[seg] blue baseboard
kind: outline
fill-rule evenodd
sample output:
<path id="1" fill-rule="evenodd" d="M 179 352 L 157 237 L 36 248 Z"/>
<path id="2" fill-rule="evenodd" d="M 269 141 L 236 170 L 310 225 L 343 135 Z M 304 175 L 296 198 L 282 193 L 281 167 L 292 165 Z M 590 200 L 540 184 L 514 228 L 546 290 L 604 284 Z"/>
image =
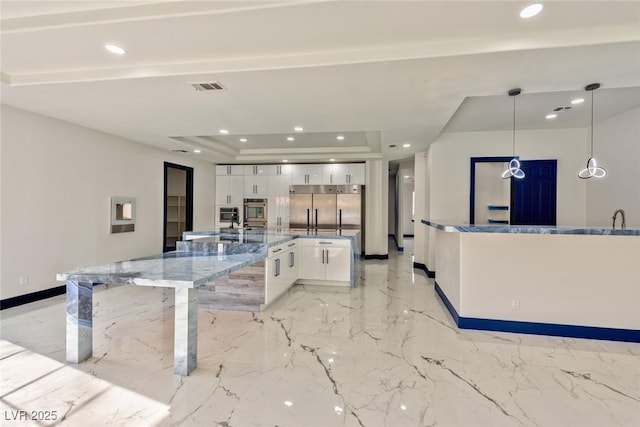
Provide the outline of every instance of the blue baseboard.
<path id="1" fill-rule="evenodd" d="M 457 325 L 461 329 L 471 329 L 541 335 L 605 340 L 640 343 L 640 330 L 597 327 L 531 322 L 490 319 L 473 318 L 461 317 L 457 312 L 436 281 L 435 286 L 436 292 L 442 301 Z"/>

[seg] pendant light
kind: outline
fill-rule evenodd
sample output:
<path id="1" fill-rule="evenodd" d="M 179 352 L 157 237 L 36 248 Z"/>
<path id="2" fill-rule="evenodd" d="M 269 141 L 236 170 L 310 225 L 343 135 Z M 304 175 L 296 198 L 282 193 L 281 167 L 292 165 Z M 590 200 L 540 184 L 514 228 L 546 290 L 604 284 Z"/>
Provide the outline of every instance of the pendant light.
<path id="1" fill-rule="evenodd" d="M 513 151 L 512 155 L 513 157 L 510 161 L 508 167 L 502 174 L 502 179 L 508 179 L 512 177 L 519 179 L 525 178 L 525 173 L 521 168 L 520 162 L 515 155 L 515 144 L 516 122 L 516 118 L 515 97 L 521 93 L 521 88 L 516 88 L 509 90 L 508 95 L 513 97 L 513 136 L 512 147 Z"/>
<path id="2" fill-rule="evenodd" d="M 578 177 L 582 179 L 599 178 L 603 178 L 607 174 L 606 170 L 602 167 L 598 166 L 596 161 L 593 155 L 593 126 L 594 118 L 593 120 L 594 112 L 593 91 L 600 87 L 600 83 L 594 83 L 586 86 L 585 90 L 591 92 L 591 115 L 590 138 L 590 156 L 587 162 L 586 168 L 582 169 L 578 174 Z"/>

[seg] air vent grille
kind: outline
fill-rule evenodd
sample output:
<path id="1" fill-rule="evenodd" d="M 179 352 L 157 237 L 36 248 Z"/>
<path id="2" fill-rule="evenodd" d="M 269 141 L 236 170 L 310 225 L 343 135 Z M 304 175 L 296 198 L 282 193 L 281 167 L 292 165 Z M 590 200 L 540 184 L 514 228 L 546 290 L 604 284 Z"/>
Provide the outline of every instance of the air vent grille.
<path id="1" fill-rule="evenodd" d="M 188 151 L 187 150 L 179 149 L 173 149 L 172 152 L 181 153 L 188 153 Z"/>
<path id="2" fill-rule="evenodd" d="M 207 91 L 224 90 L 225 88 L 218 82 L 207 82 L 205 83 L 195 83 L 191 84 L 193 88 L 197 91 Z"/>
<path id="3" fill-rule="evenodd" d="M 569 106 L 560 106 L 555 108 L 552 110 L 555 112 L 570 110 L 573 107 Z"/>

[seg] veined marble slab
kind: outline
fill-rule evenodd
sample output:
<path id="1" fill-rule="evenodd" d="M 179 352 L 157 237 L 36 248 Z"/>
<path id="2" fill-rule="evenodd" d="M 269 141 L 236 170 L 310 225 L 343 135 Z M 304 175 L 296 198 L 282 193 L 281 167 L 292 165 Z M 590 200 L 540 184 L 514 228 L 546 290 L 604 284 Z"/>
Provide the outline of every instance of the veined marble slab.
<path id="1" fill-rule="evenodd" d="M 94 267 L 82 268 L 57 275 L 57 280 L 71 280 L 88 281 L 96 283 L 128 284 L 142 286 L 156 286 L 176 288 L 192 288 L 200 286 L 213 279 L 245 267 L 266 257 L 266 245 L 261 247 L 252 247 L 243 253 L 230 255 L 222 254 L 206 254 L 195 252 L 174 252 L 143 258 L 117 262 Z"/>
<path id="2" fill-rule="evenodd" d="M 501 233 L 524 234 L 561 234 L 584 235 L 599 235 L 640 236 L 640 229 L 627 229 L 623 230 L 619 229 L 614 230 L 610 228 L 584 227 L 560 227 L 554 226 L 498 225 L 462 225 L 444 224 L 428 220 L 422 219 L 421 223 L 446 232 L 463 232 L 486 233 Z"/>

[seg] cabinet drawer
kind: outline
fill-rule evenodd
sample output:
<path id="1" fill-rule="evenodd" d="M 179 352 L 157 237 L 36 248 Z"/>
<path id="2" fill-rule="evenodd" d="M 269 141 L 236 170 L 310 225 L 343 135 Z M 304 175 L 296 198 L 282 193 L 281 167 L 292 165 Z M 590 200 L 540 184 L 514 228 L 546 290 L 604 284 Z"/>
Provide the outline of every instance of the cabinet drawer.
<path id="1" fill-rule="evenodd" d="M 317 246 L 328 247 L 344 247 L 349 248 L 351 245 L 350 240 L 346 239 L 317 239 L 303 238 L 298 240 L 301 247 Z"/>
<path id="2" fill-rule="evenodd" d="M 268 255 L 266 256 L 270 257 L 282 254 L 293 249 L 297 247 L 297 243 L 298 244 L 296 240 L 292 240 L 276 246 L 270 247 L 268 250 Z"/>

